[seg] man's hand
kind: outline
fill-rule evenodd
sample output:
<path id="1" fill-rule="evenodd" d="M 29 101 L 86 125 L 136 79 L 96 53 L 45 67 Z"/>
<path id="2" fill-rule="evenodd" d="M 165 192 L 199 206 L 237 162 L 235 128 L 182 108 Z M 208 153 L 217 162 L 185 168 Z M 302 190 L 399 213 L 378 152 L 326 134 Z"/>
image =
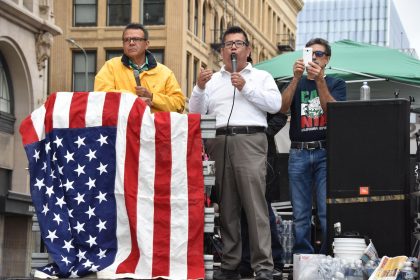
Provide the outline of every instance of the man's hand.
<path id="1" fill-rule="evenodd" d="M 203 90 L 204 89 L 206 84 L 211 78 L 213 74 L 213 71 L 209 69 L 205 69 L 201 68 L 199 74 L 198 78 L 197 79 L 197 86 L 201 89 Z"/>
<path id="2" fill-rule="evenodd" d="M 302 58 L 297 60 L 296 61 L 293 66 L 293 69 L 294 77 L 300 79 L 302 76 L 305 69 L 305 66 Z"/>
<path id="3" fill-rule="evenodd" d="M 239 73 L 235 72 L 231 74 L 231 81 L 232 85 L 240 91 L 242 90 L 246 82 L 245 80 Z"/>
<path id="4" fill-rule="evenodd" d="M 317 80 L 318 79 L 323 79 L 324 75 L 324 68 L 319 65 L 318 63 L 310 61 L 309 64 L 310 65 L 306 68 L 308 75 L 308 76 L 313 77 L 313 79 Z"/>
<path id="5" fill-rule="evenodd" d="M 154 99 L 153 98 L 152 92 L 151 94 L 145 87 L 140 86 L 136 86 L 135 88 L 136 94 L 138 97 L 147 98 L 150 100 Z"/>
<path id="6" fill-rule="evenodd" d="M 139 97 L 150 107 L 154 106 L 153 105 L 153 103 L 151 99 L 149 98 L 143 97 Z"/>

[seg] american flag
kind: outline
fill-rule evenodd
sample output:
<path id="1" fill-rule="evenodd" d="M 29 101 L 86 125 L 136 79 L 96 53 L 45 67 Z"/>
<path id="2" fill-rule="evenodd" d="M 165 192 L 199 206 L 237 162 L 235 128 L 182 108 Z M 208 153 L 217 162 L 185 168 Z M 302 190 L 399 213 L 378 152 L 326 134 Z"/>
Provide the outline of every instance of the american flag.
<path id="1" fill-rule="evenodd" d="M 41 235 L 53 262 L 37 271 L 35 276 L 81 277 L 96 272 L 99 278 L 118 278 L 127 277 L 145 279 L 161 277 L 172 279 L 204 279 L 203 241 L 204 213 L 204 192 L 201 156 L 202 147 L 199 115 L 171 113 L 151 113 L 145 103 L 132 94 L 96 92 L 59 92 L 51 95 L 44 105 L 36 110 L 21 123 L 20 131 L 29 162 L 31 194 L 41 230 Z"/>

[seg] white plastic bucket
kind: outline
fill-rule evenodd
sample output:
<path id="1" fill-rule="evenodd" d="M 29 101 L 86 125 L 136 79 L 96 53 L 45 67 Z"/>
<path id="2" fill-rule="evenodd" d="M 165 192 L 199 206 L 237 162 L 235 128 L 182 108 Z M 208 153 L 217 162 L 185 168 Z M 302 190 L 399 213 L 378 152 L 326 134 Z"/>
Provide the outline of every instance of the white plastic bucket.
<path id="1" fill-rule="evenodd" d="M 360 238 L 334 238 L 333 246 L 333 250 L 334 256 L 335 257 L 346 259 L 356 260 L 361 258 L 366 248 L 367 247 L 364 239 Z"/>

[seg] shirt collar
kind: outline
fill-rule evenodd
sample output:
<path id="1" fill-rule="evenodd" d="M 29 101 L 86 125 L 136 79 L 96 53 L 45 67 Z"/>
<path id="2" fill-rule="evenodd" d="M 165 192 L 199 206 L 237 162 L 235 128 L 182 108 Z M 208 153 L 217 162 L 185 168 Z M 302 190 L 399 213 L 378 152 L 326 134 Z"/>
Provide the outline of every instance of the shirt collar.
<path id="1" fill-rule="evenodd" d="M 146 55 L 145 59 L 145 63 L 144 64 L 140 66 L 136 64 L 130 59 L 129 60 L 129 66 L 131 69 L 139 71 L 141 74 L 141 72 L 149 70 L 148 59 Z"/>
<path id="2" fill-rule="evenodd" d="M 246 67 L 240 72 L 245 71 L 251 71 L 252 67 L 252 64 L 248 62 L 247 63 Z M 220 71 L 226 73 L 230 74 L 230 72 L 229 72 L 225 69 L 225 65 L 223 65 Z"/>

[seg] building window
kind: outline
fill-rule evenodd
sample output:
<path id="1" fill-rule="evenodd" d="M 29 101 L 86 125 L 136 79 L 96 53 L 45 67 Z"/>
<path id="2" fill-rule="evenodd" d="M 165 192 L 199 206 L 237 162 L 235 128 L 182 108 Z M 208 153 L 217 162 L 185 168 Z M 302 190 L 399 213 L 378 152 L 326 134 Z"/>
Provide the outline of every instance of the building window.
<path id="1" fill-rule="evenodd" d="M 123 51 L 122 49 L 120 50 L 106 50 L 106 60 L 108 60 L 115 57 L 119 57 L 123 55 Z"/>
<path id="2" fill-rule="evenodd" d="M 85 57 L 83 52 L 77 51 L 73 51 L 73 81 L 72 85 L 73 91 L 86 91 L 86 78 L 85 61 Z M 87 51 L 87 74 L 88 86 L 87 90 L 92 92 L 94 85 L 94 80 L 96 72 L 96 51 Z"/>
<path id="3" fill-rule="evenodd" d="M 73 25 L 76 26 L 96 26 L 97 24 L 97 0 L 74 0 L 73 3 Z"/>
<path id="4" fill-rule="evenodd" d="M 204 3 L 202 13 L 203 13 L 202 16 L 202 41 L 205 42 L 206 42 L 206 8 Z"/>
<path id="5" fill-rule="evenodd" d="M 187 86 L 186 91 L 186 96 L 189 97 L 190 97 L 191 91 L 191 84 L 190 74 L 191 70 L 190 69 L 191 59 L 191 55 L 188 51 L 187 53 L 186 62 L 186 77 L 187 81 L 186 82 Z"/>
<path id="6" fill-rule="evenodd" d="M 130 23 L 131 13 L 131 1 L 129 0 L 108 0 L 107 11 L 107 25 L 110 26 L 124 26 Z"/>
<path id="7" fill-rule="evenodd" d="M 188 30 L 191 30 L 191 0 L 188 0 L 187 9 L 187 26 Z"/>
<path id="8" fill-rule="evenodd" d="M 146 25 L 164 25 L 165 23 L 165 1 L 163 0 L 143 0 L 143 24 Z"/>
<path id="9" fill-rule="evenodd" d="M 196 57 L 194 60 L 193 71 L 193 84 L 195 85 L 197 80 L 199 68 L 199 61 Z"/>
<path id="10" fill-rule="evenodd" d="M 15 120 L 13 106 L 13 89 L 11 81 L 10 73 L 7 66 L 6 61 L 0 51 L 0 131 L 13 134 L 14 132 L 14 124 Z"/>
<path id="11" fill-rule="evenodd" d="M 156 61 L 162 64 L 164 64 L 164 49 L 150 49 L 150 51 L 153 55 L 155 57 Z"/>
<path id="12" fill-rule="evenodd" d="M 196 35 L 197 37 L 198 33 L 198 9 L 199 5 L 198 4 L 198 0 L 195 0 L 194 11 L 194 31 L 193 29 L 194 35 Z"/>

